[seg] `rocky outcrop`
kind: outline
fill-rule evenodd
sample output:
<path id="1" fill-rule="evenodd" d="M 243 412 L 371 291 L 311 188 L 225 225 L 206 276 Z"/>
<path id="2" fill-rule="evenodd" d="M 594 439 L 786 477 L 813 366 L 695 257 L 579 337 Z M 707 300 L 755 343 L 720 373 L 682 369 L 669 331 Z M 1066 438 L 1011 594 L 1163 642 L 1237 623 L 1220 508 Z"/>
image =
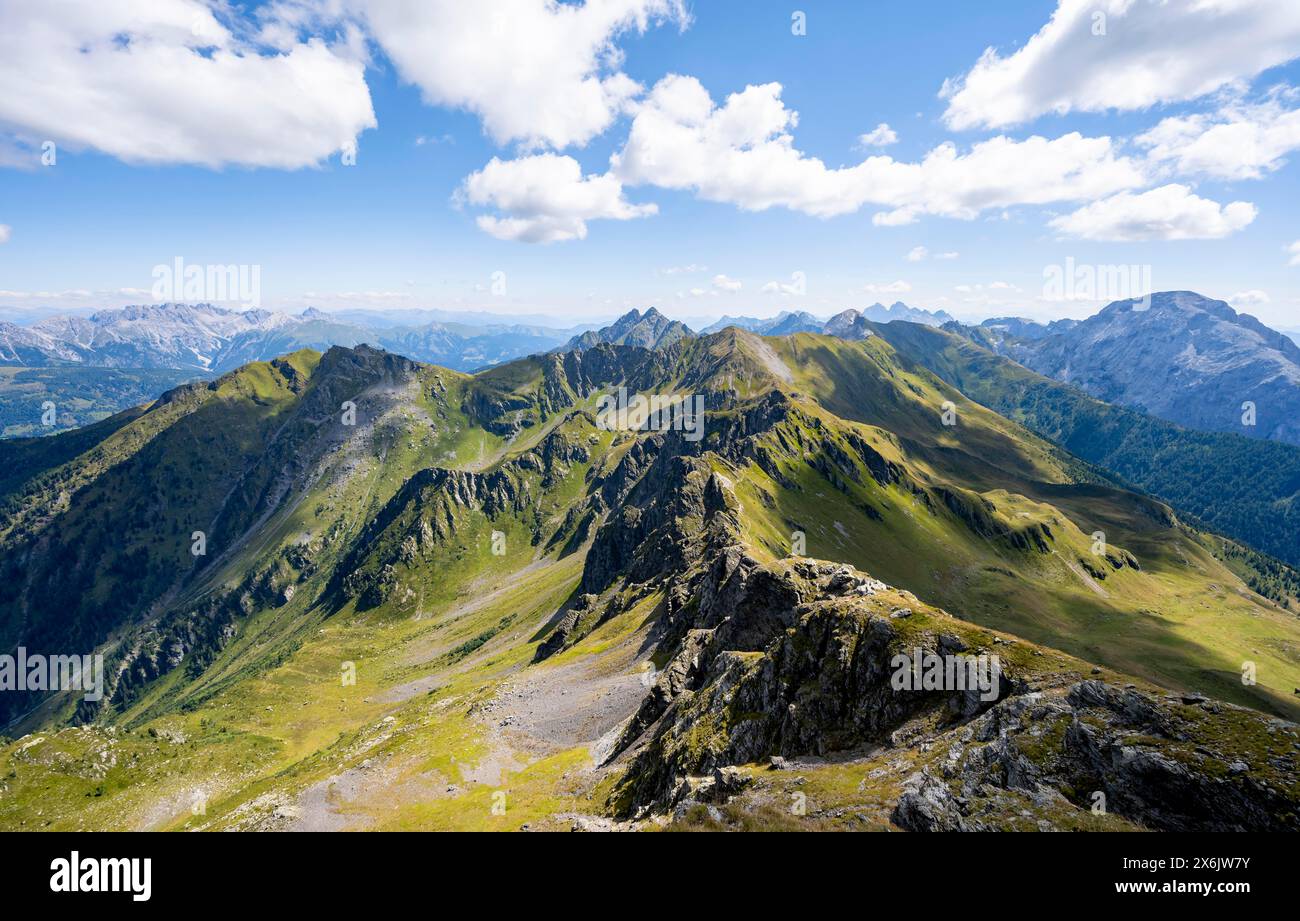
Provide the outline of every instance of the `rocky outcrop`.
<path id="1" fill-rule="evenodd" d="M 765 566 L 737 551 L 714 562 L 700 582 L 695 621 L 613 751 L 615 756 L 629 748 L 653 724 L 652 738 L 631 766 L 623 795 L 641 808 L 670 805 L 688 791 L 687 779 L 723 766 L 764 760 L 771 755 L 818 754 L 846 750 L 883 737 L 920 710 L 940 708 L 955 718 L 981 708 L 963 691 L 933 694 L 895 691 L 891 660 L 914 630 L 903 630 L 878 595 L 887 586 L 846 566 L 800 559 Z M 933 635 L 917 645 L 925 652 L 938 653 L 941 641 Z M 999 685 L 1007 692 L 1015 679 L 1003 672 Z"/>
<path id="2" fill-rule="evenodd" d="M 1091 812 L 1097 805 L 1139 827 L 1172 830 L 1300 830 L 1300 732 L 1293 724 L 1197 696 L 1181 698 L 1084 677 L 1082 663 L 1017 655 L 994 659 L 1007 643 L 848 567 L 798 558 L 762 566 L 738 550 L 709 566 L 696 586 L 691 620 L 636 714 L 627 722 L 609 760 L 635 750 L 610 803 L 617 813 L 641 817 L 718 793 L 716 774 L 738 765 L 866 751 L 916 751 L 919 767 L 900 789 L 890 819 L 908 830 L 986 830 L 1023 827 L 1028 815 L 1039 828 L 1055 828 L 1063 815 Z M 899 685 L 899 663 L 931 656 L 964 660 L 984 655 L 996 680 L 979 687 Z"/>
<path id="3" fill-rule="evenodd" d="M 1052 693 L 1023 694 L 1006 700 L 967 725 L 930 742 L 944 752 L 937 767 L 928 767 L 910 777 L 893 813 L 893 822 L 912 831 L 993 830 L 1006 827 L 1008 815 L 1034 805 L 1040 827 L 1052 827 L 1052 814 L 1072 810 L 1107 812 L 1146 828 L 1177 831 L 1300 831 L 1300 810 L 1297 797 L 1296 727 L 1248 710 L 1202 700 L 1193 704 L 1087 679 Z"/>

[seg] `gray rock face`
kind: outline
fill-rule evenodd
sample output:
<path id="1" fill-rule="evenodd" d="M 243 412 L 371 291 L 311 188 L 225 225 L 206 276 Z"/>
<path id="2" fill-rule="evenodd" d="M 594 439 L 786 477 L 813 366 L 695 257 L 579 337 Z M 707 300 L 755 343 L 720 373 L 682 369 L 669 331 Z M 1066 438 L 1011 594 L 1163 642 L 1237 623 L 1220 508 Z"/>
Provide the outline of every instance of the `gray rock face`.
<path id="1" fill-rule="evenodd" d="M 600 344 L 628 345 L 651 349 L 660 348 L 693 335 L 692 331 L 682 323 L 669 319 L 652 307 L 642 312 L 634 309 L 620 318 L 613 324 L 598 330 L 589 331 L 575 337 L 563 346 L 563 350 L 584 350 Z"/>
<path id="2" fill-rule="evenodd" d="M 1007 699 L 963 728 L 958 735 L 966 749 L 946 763 L 942 778 L 923 771 L 910 778 L 891 818 L 900 826 L 916 831 L 993 829 L 1001 826 L 990 807 L 1004 792 L 1024 796 L 1037 803 L 1071 805 L 1067 791 L 1078 807 L 1101 801 L 1105 810 L 1152 829 L 1183 831 L 1280 831 L 1300 828 L 1293 798 L 1269 783 L 1249 779 L 1244 761 L 1226 761 L 1237 739 L 1211 745 L 1194 743 L 1200 716 L 1180 713 L 1172 703 L 1131 689 L 1120 689 L 1089 679 L 1071 686 L 1063 696 L 1031 694 Z M 1062 742 L 1044 753 L 1040 740 L 1060 730 Z M 1249 721 L 1265 719 L 1239 710 L 1233 715 Z M 1295 784 L 1295 764 L 1287 768 L 1288 782 Z"/>
<path id="3" fill-rule="evenodd" d="M 1039 373 L 1073 385 L 1102 400 L 1141 409 L 1153 415 L 1199 430 L 1230 432 L 1300 445 L 1300 345 L 1248 315 L 1236 313 L 1229 305 L 1188 291 L 1153 294 L 1148 308 L 1139 300 L 1117 301 L 1083 322 L 1028 331 L 1023 325 L 979 328 L 972 338 Z M 1243 424 L 1245 403 L 1254 403 L 1255 424 Z"/>

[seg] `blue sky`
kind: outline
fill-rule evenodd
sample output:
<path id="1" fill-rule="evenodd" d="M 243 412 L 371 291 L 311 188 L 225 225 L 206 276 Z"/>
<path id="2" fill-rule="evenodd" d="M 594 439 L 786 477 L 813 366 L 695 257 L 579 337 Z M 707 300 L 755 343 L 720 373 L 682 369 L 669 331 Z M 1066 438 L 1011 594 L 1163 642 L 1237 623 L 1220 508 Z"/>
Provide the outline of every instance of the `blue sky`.
<path id="1" fill-rule="evenodd" d="M 820 315 L 894 299 L 972 319 L 995 315 L 1084 316 L 1124 290 L 1078 288 L 1069 299 L 1045 289 L 1050 267 L 1135 266 L 1132 283 L 1219 296 L 1281 328 L 1300 328 L 1300 222 L 1296 152 L 1300 147 L 1300 3 L 1238 0 L 1209 15 L 1188 0 L 1124 0 L 930 4 L 625 0 L 554 7 L 541 0 L 464 4 L 331 0 L 221 5 L 200 0 L 137 0 L 129 17 L 120 4 L 70 0 L 59 18 L 2 4 L 0 8 L 0 188 L 0 306 L 63 312 L 149 301 L 153 266 L 172 262 L 260 265 L 262 306 L 283 309 L 358 307 L 476 309 L 591 321 L 650 304 L 687 321 L 804 308 Z M 949 143 L 954 164 L 926 160 Z M 56 163 L 39 162 L 46 141 L 55 143 Z M 355 166 L 343 163 L 355 137 Z"/>

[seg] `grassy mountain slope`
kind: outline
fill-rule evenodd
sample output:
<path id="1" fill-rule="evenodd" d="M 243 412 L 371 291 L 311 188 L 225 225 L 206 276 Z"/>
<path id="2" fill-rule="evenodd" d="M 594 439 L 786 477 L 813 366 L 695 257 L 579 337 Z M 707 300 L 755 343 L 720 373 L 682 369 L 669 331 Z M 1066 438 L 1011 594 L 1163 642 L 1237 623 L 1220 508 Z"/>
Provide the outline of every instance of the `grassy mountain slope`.
<path id="1" fill-rule="evenodd" d="M 111 661 L 108 702 L 98 710 L 58 696 L 8 729 L 15 739 L 0 749 L 0 827 L 301 828 L 519 828 L 607 822 L 677 807 L 698 773 L 779 753 L 819 755 L 873 741 L 919 769 L 928 716 L 933 699 L 884 708 L 850 729 L 834 688 L 809 685 L 805 705 L 825 718 L 786 735 L 776 731 L 787 700 L 764 681 L 753 688 L 759 744 L 732 745 L 747 723 L 718 715 L 729 661 L 779 664 L 819 598 L 825 625 L 872 624 L 906 603 L 918 638 L 938 618 L 975 645 L 1004 649 L 1017 680 L 1008 708 L 1037 686 L 1068 691 L 1093 661 L 1107 667 L 1096 682 L 1121 681 L 1158 703 L 1159 687 L 1202 690 L 1262 711 L 1294 716 L 1290 687 L 1299 683 L 1296 618 L 1253 592 L 1164 506 L 1106 482 L 1096 471 L 904 361 L 879 337 L 852 343 L 811 335 L 769 340 L 732 330 L 657 350 L 609 346 L 527 359 L 470 377 L 359 348 L 250 367 L 97 431 L 46 438 L 49 466 L 9 489 L 1 541 L 27 561 L 3 602 L 9 636 L 99 642 Z M 596 423 L 595 398 L 621 383 L 635 391 L 703 393 L 709 411 L 702 441 L 681 432 L 608 431 Z M 1254 823 L 1259 774 L 1212 784 L 1233 822 Z M 75 616 L 58 618 L 41 600 L 53 582 L 51 547 L 89 594 L 62 602 Z M 903 809 L 905 774 L 892 769 L 871 822 L 924 828 Z M 1191 732 L 1218 761 L 1282 757 L 1263 741 L 1248 755 L 1212 727 Z M 846 767 L 815 770 L 822 810 L 854 799 Z M 1033 753 L 1053 791 L 1081 768 L 1054 742 Z M 1089 824 L 1078 796 L 1030 807 L 1043 822 Z M 980 822 L 1011 825 L 1024 807 L 1018 793 L 996 793 Z M 1172 827 L 1146 812 L 1149 792 L 1119 813 L 1112 827 Z M 805 554 L 851 565 L 786 576 L 799 531 Z M 209 524 L 209 556 L 196 565 L 187 553 L 192 508 Z M 1222 704 L 1219 717 L 1267 734 L 1268 716 Z M 1069 693 L 1060 708 L 1106 710 L 1100 691 Z M 1259 765 L 1273 790 L 1290 790 L 1295 768 Z M 142 584 L 128 604 L 94 600 L 101 579 L 118 579 L 114 600 Z M 1169 758 L 1173 742 L 1153 730 L 1143 744 Z M 1255 662 L 1260 683 L 1247 687 L 1236 677 L 1244 660 Z M 345 399 L 357 402 L 357 426 L 335 421 Z M 1219 769 L 1190 755 L 1195 779 Z M 850 566 L 897 586 L 872 588 Z M 846 584 L 867 585 L 871 594 L 843 597 Z M 941 424 L 945 401 L 956 411 L 956 426 Z M 1094 553 L 1092 531 L 1106 531 L 1106 548 Z M 60 728 L 76 712 L 89 728 Z"/>
<path id="2" fill-rule="evenodd" d="M 892 324 L 876 327 L 877 334 L 895 346 L 910 365 L 926 368 L 977 401 L 1014 420 L 1207 525 L 1292 564 L 1300 563 L 1300 451 L 1291 446 L 1232 435 L 1194 431 L 1127 409 L 1100 402 L 1068 386 L 1043 377 L 948 332 L 914 324 Z M 1300 587 L 1280 572 L 1257 585 L 1277 599 L 1295 596 Z"/>

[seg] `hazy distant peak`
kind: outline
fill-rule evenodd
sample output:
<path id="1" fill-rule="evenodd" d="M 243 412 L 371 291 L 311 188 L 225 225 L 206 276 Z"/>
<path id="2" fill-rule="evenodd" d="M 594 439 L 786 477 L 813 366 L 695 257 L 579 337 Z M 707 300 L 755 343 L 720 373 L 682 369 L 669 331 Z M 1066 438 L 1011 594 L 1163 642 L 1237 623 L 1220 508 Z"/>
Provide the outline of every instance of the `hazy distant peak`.
<path id="1" fill-rule="evenodd" d="M 1238 313 L 1228 303 L 1190 291 L 1164 291 L 1145 297 L 1115 301 L 1083 321 L 1058 321 L 1045 325 L 1007 318 L 987 321 L 963 333 L 1043 375 L 1071 384 L 1101 399 L 1140 408 L 1156 416 L 1193 428 L 1227 432 L 1300 444 L 1300 349 L 1289 337 L 1269 328 L 1249 314 Z"/>
<path id="2" fill-rule="evenodd" d="M 652 306 L 643 311 L 633 309 L 610 325 L 597 330 L 591 330 L 574 337 L 562 348 L 566 350 L 590 348 L 602 343 L 607 344 L 630 345 L 653 349 L 663 347 L 694 334 L 685 324 L 669 319 Z"/>

